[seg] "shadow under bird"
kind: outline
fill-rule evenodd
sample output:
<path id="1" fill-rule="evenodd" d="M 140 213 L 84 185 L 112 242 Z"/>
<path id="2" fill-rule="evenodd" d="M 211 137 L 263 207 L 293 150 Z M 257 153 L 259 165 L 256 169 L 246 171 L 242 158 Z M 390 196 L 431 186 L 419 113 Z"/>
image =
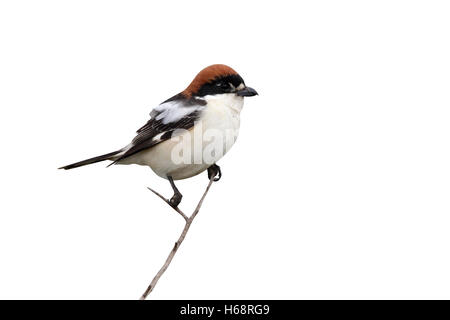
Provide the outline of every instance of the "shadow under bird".
<path id="1" fill-rule="evenodd" d="M 151 111 L 150 118 L 146 124 L 137 130 L 137 134 L 130 144 L 116 151 L 71 164 L 60 168 L 67 170 L 102 161 L 109 160 L 114 164 L 135 164 L 148 166 L 159 176 L 168 180 L 174 192 L 169 202 L 175 209 L 181 201 L 182 197 L 173 180 L 186 179 L 207 170 L 208 178 L 215 177 L 216 182 L 221 176 L 221 169 L 216 163 L 233 145 L 237 137 L 240 124 L 240 113 L 243 107 L 244 97 L 250 97 L 258 94 L 255 90 L 247 86 L 241 76 L 230 67 L 220 64 L 216 64 L 201 70 L 185 90 L 160 104 Z M 209 159 L 205 160 L 204 153 L 211 144 L 212 137 L 210 133 L 220 136 L 222 150 L 210 154 Z M 183 154 L 190 154 L 188 161 L 174 161 L 174 148 L 179 148 L 180 144 L 187 141 L 194 142 L 187 148 L 181 150 Z M 201 130 L 199 143 L 195 132 Z"/>

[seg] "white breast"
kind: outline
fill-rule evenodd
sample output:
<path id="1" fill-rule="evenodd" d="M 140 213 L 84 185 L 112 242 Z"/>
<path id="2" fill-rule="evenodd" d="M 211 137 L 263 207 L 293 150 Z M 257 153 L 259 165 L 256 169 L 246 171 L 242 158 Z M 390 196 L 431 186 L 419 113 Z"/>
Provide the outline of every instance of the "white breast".
<path id="1" fill-rule="evenodd" d="M 220 141 L 220 137 L 223 137 L 223 156 L 232 146 L 236 140 L 239 132 L 240 122 L 240 115 L 243 105 L 244 97 L 239 97 L 234 94 L 224 94 L 220 95 L 210 96 L 205 97 L 207 104 L 207 108 L 204 110 L 202 118 L 202 123 L 204 135 L 204 139 L 208 139 L 208 136 L 214 135 L 216 132 L 216 139 Z M 211 134 L 208 134 L 209 130 Z"/>

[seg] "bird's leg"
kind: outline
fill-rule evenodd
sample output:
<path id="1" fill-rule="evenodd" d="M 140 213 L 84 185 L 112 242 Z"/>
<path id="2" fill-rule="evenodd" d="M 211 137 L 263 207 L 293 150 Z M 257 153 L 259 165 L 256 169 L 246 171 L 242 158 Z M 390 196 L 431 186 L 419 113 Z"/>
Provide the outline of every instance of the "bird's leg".
<path id="1" fill-rule="evenodd" d="M 172 177 L 171 176 L 167 176 L 168 179 L 174 192 L 174 194 L 172 197 L 169 201 L 169 203 L 173 208 L 177 208 L 182 199 L 182 195 L 176 187 Z"/>
<path id="2" fill-rule="evenodd" d="M 215 164 L 213 164 L 213 165 L 209 167 L 207 172 L 208 174 L 208 179 L 210 179 L 213 177 L 214 177 L 214 181 L 219 181 L 222 175 L 221 170 L 219 166 Z"/>

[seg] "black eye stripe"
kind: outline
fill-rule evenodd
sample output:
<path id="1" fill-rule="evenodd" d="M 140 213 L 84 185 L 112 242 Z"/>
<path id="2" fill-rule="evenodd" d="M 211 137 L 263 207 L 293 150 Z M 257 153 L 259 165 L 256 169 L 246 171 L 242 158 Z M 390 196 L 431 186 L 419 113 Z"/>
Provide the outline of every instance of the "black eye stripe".
<path id="1" fill-rule="evenodd" d="M 234 88 L 237 88 L 239 85 L 244 83 L 243 79 L 239 75 L 230 75 L 216 78 L 202 86 L 195 95 L 197 96 L 201 96 L 217 94 L 226 93 L 230 93 L 234 91 Z"/>

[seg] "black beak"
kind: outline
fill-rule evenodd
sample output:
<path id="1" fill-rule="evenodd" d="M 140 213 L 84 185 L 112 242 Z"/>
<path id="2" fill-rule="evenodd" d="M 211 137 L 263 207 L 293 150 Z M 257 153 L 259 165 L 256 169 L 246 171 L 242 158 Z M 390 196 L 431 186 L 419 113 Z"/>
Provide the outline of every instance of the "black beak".
<path id="1" fill-rule="evenodd" d="M 245 88 L 236 92 L 237 95 L 239 96 L 248 97 L 258 95 L 257 91 L 254 89 L 250 87 L 245 87 Z"/>

